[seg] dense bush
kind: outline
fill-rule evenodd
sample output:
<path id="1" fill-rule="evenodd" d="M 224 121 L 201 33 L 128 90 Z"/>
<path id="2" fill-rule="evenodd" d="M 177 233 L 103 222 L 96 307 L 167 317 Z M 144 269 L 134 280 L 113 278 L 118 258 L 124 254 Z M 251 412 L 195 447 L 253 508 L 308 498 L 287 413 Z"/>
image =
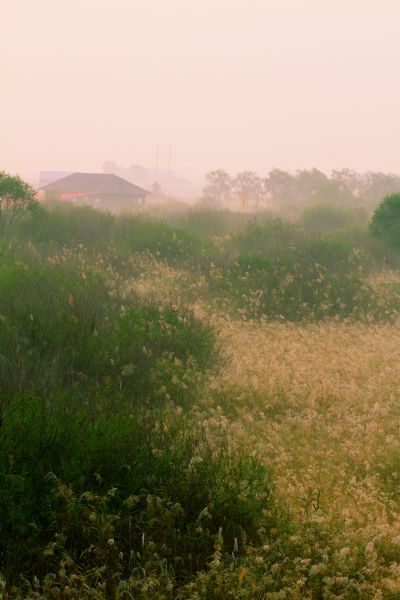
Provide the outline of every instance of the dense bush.
<path id="1" fill-rule="evenodd" d="M 1 454 L 0 465 L 0 557 L 3 575 L 12 583 L 19 574 L 43 576 L 50 572 L 57 572 L 64 563 L 68 575 L 85 572 L 86 584 L 96 585 L 99 580 L 105 582 L 109 589 L 115 587 L 120 576 L 136 575 L 141 580 L 144 569 L 159 577 L 164 572 L 173 583 L 185 581 L 207 565 L 213 552 L 215 537 L 220 529 L 224 532 L 227 553 L 234 547 L 235 536 L 243 552 L 243 539 L 256 540 L 262 510 L 271 509 L 270 527 L 275 526 L 277 520 L 268 472 L 256 461 L 239 450 L 230 450 L 224 441 L 216 442 L 191 424 L 187 417 L 168 407 L 156 411 L 136 408 L 129 412 L 103 404 L 93 413 L 73 405 L 64 406 L 63 410 L 50 411 L 43 400 L 37 397 L 26 399 L 16 398 L 8 407 L 0 433 Z"/>
<path id="2" fill-rule="evenodd" d="M 182 400 L 197 378 L 198 369 L 203 370 L 214 361 L 213 335 L 210 329 L 196 320 L 190 312 L 146 303 L 132 296 L 128 299 L 122 298 L 117 290 L 113 289 L 105 274 L 94 273 L 89 267 L 83 272 L 75 271 L 70 264 L 38 264 L 34 261 L 18 264 L 11 257 L 3 260 L 0 270 L 0 373 L 4 393 L 10 395 L 18 393 L 43 394 L 47 397 L 55 397 L 66 388 L 81 392 L 94 401 L 98 397 L 129 394 L 131 401 L 155 399 L 160 389 L 177 400 Z"/>
<path id="3" fill-rule="evenodd" d="M 77 561 L 105 534 L 99 522 L 103 519 L 121 523 L 114 533 L 107 524 L 104 529 L 126 555 L 142 551 L 142 535 L 153 536 L 170 562 L 176 577 L 187 577 L 189 572 L 203 567 L 213 549 L 214 536 L 222 525 L 231 539 L 243 529 L 255 531 L 252 510 L 262 497 L 261 505 L 268 500 L 269 488 L 265 488 L 263 470 L 244 457 L 231 457 L 227 448 L 209 447 L 206 436 L 192 426 L 188 417 L 176 410 L 176 404 L 189 408 L 199 390 L 204 371 L 216 362 L 213 332 L 186 310 L 152 304 L 131 295 L 122 295 L 114 278 L 90 268 L 54 258 L 45 263 L 3 251 L 0 273 L 0 378 L 2 382 L 0 397 L 0 555 L 1 571 L 11 581 L 20 573 L 29 576 L 48 572 L 53 551 L 58 562 L 66 554 Z M 244 498 L 242 488 L 228 488 L 226 481 L 243 464 L 244 478 L 257 477 L 249 488 L 260 491 Z M 199 514 L 205 509 L 215 512 L 214 520 L 199 534 Z M 150 498 L 156 508 L 161 502 L 166 520 L 157 524 L 149 514 Z M 98 502 L 101 515 L 95 525 L 88 519 L 88 504 Z M 86 564 L 93 568 L 99 566 L 98 547 Z M 189 569 L 185 555 L 191 551 L 194 557 Z"/>
<path id="4" fill-rule="evenodd" d="M 29 219 L 24 219 L 19 225 L 17 233 L 19 239 L 29 240 L 37 244 L 51 244 L 59 246 L 72 246 L 80 244 L 96 249 L 106 249 L 113 241 L 115 217 L 111 214 L 94 209 L 88 206 L 79 207 L 65 202 L 54 202 L 42 205 L 42 210 Z"/>
<path id="5" fill-rule="evenodd" d="M 0 171 L 0 237 L 7 237 L 11 235 L 16 225 L 21 218 L 27 214 L 34 214 L 38 208 L 35 191 L 32 187 L 18 176 L 12 176 L 4 171 Z"/>
<path id="6" fill-rule="evenodd" d="M 361 208 L 346 208 L 323 204 L 304 209 L 301 221 L 302 225 L 307 233 L 314 234 L 324 234 L 333 232 L 346 227 L 353 227 L 366 225 L 367 221 L 367 214 L 365 210 Z"/>
<path id="7" fill-rule="evenodd" d="M 215 253 L 215 249 L 211 240 L 202 238 L 188 227 L 184 229 L 173 227 L 164 221 L 141 214 L 124 214 L 117 216 L 85 206 L 79 207 L 66 203 L 54 202 L 43 205 L 40 211 L 19 223 L 17 235 L 20 240 L 30 241 L 41 247 L 74 247 L 81 245 L 93 251 L 107 251 L 112 247 L 114 252 L 125 257 L 130 253 L 146 253 L 176 266 L 201 265 L 210 261 Z"/>
<path id="8" fill-rule="evenodd" d="M 195 207 L 188 211 L 176 222 L 182 229 L 190 231 L 198 235 L 212 237 L 221 236 L 237 232 L 247 222 L 252 218 L 247 214 L 239 213 L 235 213 L 226 209 L 219 209 L 201 206 Z"/>
<path id="9" fill-rule="evenodd" d="M 214 247 L 211 241 L 203 239 L 195 234 L 181 229 L 173 228 L 166 223 L 143 215 L 129 216 L 124 215 L 117 220 L 116 229 L 116 237 L 119 247 L 129 252 L 147 252 L 158 258 L 165 260 L 170 264 L 178 266 L 200 265 L 209 261 L 214 252 Z"/>
<path id="10" fill-rule="evenodd" d="M 363 279 L 359 260 L 352 252 L 352 248 L 342 241 L 332 238 L 298 241 L 297 246 L 277 246 L 275 256 L 258 252 L 249 252 L 239 255 L 229 267 L 213 269 L 210 273 L 210 291 L 219 302 L 223 300 L 224 306 L 228 311 L 235 308 L 247 317 L 263 317 L 285 319 L 292 321 L 322 319 L 335 316 L 351 316 L 357 318 L 368 314 L 377 316 L 386 315 L 385 310 L 380 311 L 378 301 L 372 289 Z"/>
<path id="11" fill-rule="evenodd" d="M 383 317 L 393 315 L 400 295 L 398 283 L 390 280 L 371 286 L 364 275 L 389 264 L 394 266 L 399 252 L 387 241 L 369 235 L 365 227 L 345 211 L 311 211 L 297 224 L 271 218 L 267 213 L 253 217 L 208 209 L 177 210 L 167 223 L 144 214 L 112 216 L 87 208 L 55 205 L 18 223 L 15 239 L 1 242 L 0 260 L 0 596 L 17 599 L 78 598 L 187 598 L 319 597 L 361 597 L 373 575 L 364 542 L 359 542 L 360 555 L 348 558 L 347 523 L 326 518 L 319 508 L 319 489 L 307 489 L 310 472 L 300 473 L 287 487 L 300 507 L 298 523 L 288 516 L 283 496 L 274 493 L 272 465 L 282 474 L 293 473 L 283 441 L 275 436 L 283 424 L 299 466 L 297 431 L 314 432 L 314 416 L 320 404 L 336 410 L 336 395 L 327 388 L 326 396 L 307 398 L 307 380 L 302 388 L 304 365 L 290 372 L 291 384 L 300 378 L 294 397 L 280 387 L 281 378 L 268 375 L 276 357 L 266 364 L 263 386 L 251 393 L 260 345 L 255 334 L 260 325 L 228 321 L 228 327 L 243 327 L 231 343 L 241 343 L 230 376 L 225 368 L 218 379 L 208 369 L 220 363 L 212 329 L 186 306 L 192 301 L 203 315 L 208 307 L 248 318 L 307 322 L 325 319 Z M 285 363 L 293 329 L 301 335 L 311 334 L 310 348 L 323 330 L 321 324 L 307 328 L 267 323 L 265 345 L 277 330 L 283 337 Z M 394 453 L 368 462 L 368 468 L 392 490 L 398 462 Z M 241 373 L 240 360 L 256 347 Z M 356 476 L 364 477 L 367 466 L 361 461 Z M 364 441 L 364 425 L 354 427 Z M 376 362 L 369 354 L 366 369 Z M 151 282 L 151 298 L 144 283 Z"/>
<path id="12" fill-rule="evenodd" d="M 238 255 L 248 253 L 262 253 L 272 260 L 287 252 L 290 248 L 294 247 L 303 237 L 298 225 L 286 222 L 280 219 L 269 219 L 261 223 L 254 221 L 249 223 L 233 238 L 232 243 L 233 247 Z"/>
<path id="13" fill-rule="evenodd" d="M 383 240 L 396 247 L 400 247 L 400 193 L 395 193 L 385 197 L 381 203 L 376 209 L 371 220 L 370 227 L 372 234 L 376 237 Z"/>

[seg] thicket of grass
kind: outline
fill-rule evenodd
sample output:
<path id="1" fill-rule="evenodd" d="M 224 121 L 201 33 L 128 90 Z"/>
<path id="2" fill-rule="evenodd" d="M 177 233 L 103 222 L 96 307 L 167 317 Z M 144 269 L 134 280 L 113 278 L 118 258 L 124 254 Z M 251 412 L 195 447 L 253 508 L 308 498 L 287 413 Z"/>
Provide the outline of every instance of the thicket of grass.
<path id="1" fill-rule="evenodd" d="M 228 444 L 223 430 L 213 436 L 190 416 L 190 406 L 199 398 L 206 369 L 214 367 L 218 358 L 212 330 L 187 311 L 122 294 L 115 274 L 53 256 L 47 262 L 20 249 L 13 251 L 3 249 L 0 271 L 0 376 L 2 383 L 0 402 L 0 571 L 4 579 L 4 597 L 34 597 L 40 587 L 44 595 L 119 597 L 120 581 L 128 581 L 131 592 L 138 593 L 155 585 L 165 592 L 187 584 L 199 571 L 209 569 L 219 531 L 224 531 L 226 552 L 244 553 L 245 540 L 257 540 L 262 510 L 271 510 L 271 528 L 278 521 L 270 476 L 255 458 Z M 35 593 L 33 581 L 41 582 Z"/>
<path id="2" fill-rule="evenodd" d="M 306 208 L 299 222 L 284 221 L 265 212 L 253 214 L 236 214 L 226 210 L 196 207 L 189 209 L 176 208 L 170 213 L 164 208 L 160 220 L 143 212 L 116 216 L 85 207 L 52 204 L 19 225 L 18 238 L 32 243 L 46 255 L 52 247 L 54 252 L 63 247 L 75 249 L 80 245 L 89 252 L 105 253 L 115 269 L 124 276 L 136 276 L 137 272 L 129 256 L 142 255 L 187 272 L 193 280 L 201 278 L 206 284 L 202 292 L 204 300 L 250 318 L 263 316 L 271 319 L 316 320 L 333 317 L 370 318 L 386 318 L 397 314 L 398 296 L 396 290 L 385 288 L 382 298 L 368 283 L 368 277 L 383 268 L 399 268 L 400 254 L 396 248 L 371 236 L 366 223 L 366 211 L 358 209 L 320 205 Z"/>
<path id="3" fill-rule="evenodd" d="M 155 401 L 155 390 L 165 389 L 165 395 L 173 395 L 177 401 L 182 395 L 180 386 L 190 390 L 191 376 L 211 365 L 214 359 L 212 330 L 201 323 L 188 311 L 146 303 L 131 294 L 128 298 L 122 296 L 117 281 L 108 273 L 96 272 L 88 265 L 80 272 L 72 264 L 64 263 L 51 264 L 4 255 L 0 270 L 0 372 L 4 394 L 11 395 L 18 393 L 41 394 L 50 400 L 66 387 L 90 396 L 95 403 L 96 397 L 129 395 L 131 402 Z"/>
<path id="4" fill-rule="evenodd" d="M 6 598 L 217 598 L 288 597 L 306 571 L 300 556 L 316 565 L 329 560 L 332 571 L 355 581 L 349 584 L 356 598 L 363 591 L 359 579 L 368 580 L 362 558 L 346 570 L 334 552 L 342 525 L 333 528 L 323 523 L 296 524 L 274 490 L 273 469 L 260 462 L 258 449 L 228 435 L 229 421 L 219 412 L 221 405 L 234 422 L 238 390 L 216 390 L 206 385 L 208 374 L 222 363 L 213 328 L 186 306 L 189 299 L 201 302 L 203 307 L 252 319 L 308 322 L 329 319 L 388 319 L 396 315 L 400 293 L 397 284 L 370 285 L 367 278 L 384 267 L 400 265 L 398 251 L 370 237 L 362 213 L 324 207 L 309 209 L 296 224 L 266 215 L 236 215 L 228 211 L 197 207 L 157 219 L 146 214 L 110 215 L 87 208 L 53 204 L 23 221 L 0 247 L 0 571 L 0 590 Z M 134 291 L 136 280 L 162 265 L 185 275 L 170 297 L 155 301 Z M 307 593 L 324 598 L 324 569 L 307 577 Z M 283 397 L 278 405 L 285 415 L 287 410 Z M 329 589 L 342 593 L 340 581 Z"/>
<path id="5" fill-rule="evenodd" d="M 123 216 L 116 219 L 115 240 L 116 246 L 124 252 L 145 252 L 163 260 L 172 265 L 185 267 L 203 265 L 211 260 L 215 253 L 215 248 L 212 241 L 201 237 L 195 233 L 178 228 L 174 228 L 165 222 L 150 218 L 145 215 L 137 216 Z"/>
<path id="6" fill-rule="evenodd" d="M 335 317 L 368 318 L 385 318 L 396 313 L 396 305 L 395 296 L 384 301 L 379 297 L 363 276 L 361 263 L 348 245 L 336 239 L 303 240 L 295 246 L 287 248 L 271 260 L 262 252 L 249 252 L 238 256 L 233 263 L 220 269 L 214 269 L 210 276 L 210 292 L 223 303 L 227 311 L 237 310 L 248 318 L 263 317 L 293 321 L 303 320 L 308 321 Z"/>
<path id="7" fill-rule="evenodd" d="M 54 486 L 54 477 L 72 490 L 70 494 L 105 493 L 111 486 L 116 488 L 116 515 L 120 514 L 128 497 L 139 494 L 140 502 L 130 523 L 146 509 L 145 497 L 160 494 L 182 504 L 182 514 L 195 521 L 229 468 L 221 459 L 209 462 L 205 456 L 203 470 L 192 483 L 187 472 L 191 460 L 202 451 L 200 432 L 195 431 L 186 417 L 180 417 L 178 412 L 194 401 L 200 390 L 205 370 L 214 366 L 217 359 L 212 330 L 196 319 L 190 311 L 166 305 L 158 306 L 131 295 L 122 297 L 117 278 L 106 272 L 50 257 L 50 262 L 3 249 L 0 271 L 0 378 L 2 383 L 0 397 L 0 554 L 3 574 L 12 582 L 20 575 L 44 575 L 48 568 L 45 548 L 56 535 L 66 538 L 63 549 L 77 557 L 86 550 L 84 533 L 76 533 L 62 522 L 70 517 L 59 508 Z M 232 527 L 240 527 L 240 520 L 233 519 Z M 204 545 L 212 552 L 211 537 Z M 243 526 L 248 517 L 243 509 Z"/>
<path id="8" fill-rule="evenodd" d="M 348 208 L 341 206 L 334 206 L 326 204 L 317 205 L 305 208 L 302 214 L 301 223 L 305 231 L 310 234 L 331 233 L 340 230 L 363 226 L 366 226 L 368 219 L 367 211 L 361 207 L 357 208 Z"/>
<path id="9" fill-rule="evenodd" d="M 41 397 L 15 397 L 4 412 L 1 433 L 0 491 L 1 525 L 0 552 L 3 574 L 10 586 L 23 576 L 32 581 L 34 575 L 40 579 L 53 572 L 57 581 L 65 585 L 69 576 L 84 574 L 85 585 L 96 587 L 100 582 L 107 598 L 112 597 L 120 579 L 137 578 L 139 587 L 148 577 L 161 578 L 175 586 L 188 581 L 199 571 L 207 568 L 219 528 L 223 529 L 227 548 L 233 549 L 236 537 L 243 553 L 243 539 L 256 541 L 262 510 L 271 510 L 270 527 L 277 525 L 271 482 L 267 472 L 256 460 L 228 447 L 221 438 L 218 446 L 171 405 L 160 408 L 113 406 L 106 402 L 90 412 L 69 398 L 63 405 L 51 411 Z"/>
<path id="10" fill-rule="evenodd" d="M 201 236 L 212 237 L 221 237 L 237 232 L 253 218 L 249 215 L 244 213 L 235 213 L 227 209 L 217 209 L 206 207 L 194 207 L 173 219 L 173 223 L 185 230 L 189 231 Z"/>
<path id="11" fill-rule="evenodd" d="M 77 207 L 67 203 L 62 204 L 55 201 L 41 206 L 41 210 L 36 212 L 33 218 L 23 220 L 18 223 L 16 234 L 18 239 L 31 242 L 38 245 L 42 245 L 60 247 L 81 244 L 96 249 L 106 249 L 112 242 L 114 234 L 115 216 L 111 214 L 96 210 L 88 206 Z"/>
<path id="12" fill-rule="evenodd" d="M 252 222 L 225 242 L 224 252 L 207 274 L 209 285 L 209 293 L 217 305 L 223 305 L 225 310 L 231 314 L 235 312 L 247 318 L 285 319 L 291 321 L 305 321 L 332 318 L 352 318 L 385 319 L 396 316 L 399 304 L 397 292 L 392 288 L 391 293 L 380 294 L 368 282 L 369 275 L 385 266 L 395 267 L 399 255 L 391 248 L 370 238 L 367 232 L 351 227 L 328 233 L 308 234 L 299 224 L 284 222 L 279 219 L 271 219 L 265 222 Z"/>
<path id="13" fill-rule="evenodd" d="M 146 253 L 163 260 L 172 265 L 195 266 L 203 264 L 206 257 L 210 258 L 216 253 L 212 240 L 203 238 L 190 230 L 172 226 L 163 220 L 152 218 L 145 213 L 116 215 L 99 211 L 89 207 L 78 207 L 68 204 L 51 203 L 46 205 L 31 218 L 19 223 L 17 233 L 19 239 L 32 242 L 40 247 L 69 248 L 81 245 L 91 250 L 106 251 L 112 247 L 114 251 L 125 257 L 130 253 Z"/>

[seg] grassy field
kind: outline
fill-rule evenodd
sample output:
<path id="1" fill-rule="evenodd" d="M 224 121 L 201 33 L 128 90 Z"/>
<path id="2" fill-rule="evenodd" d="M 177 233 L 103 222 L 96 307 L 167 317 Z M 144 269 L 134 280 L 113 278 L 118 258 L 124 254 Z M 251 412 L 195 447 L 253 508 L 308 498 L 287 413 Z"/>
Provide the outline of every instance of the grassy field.
<path id="1" fill-rule="evenodd" d="M 400 348 L 398 252 L 371 237 L 365 222 L 355 223 L 356 214 L 345 212 L 332 232 L 308 210 L 304 223 L 289 223 L 264 214 L 252 217 L 208 209 L 169 215 L 107 215 L 88 209 L 50 207 L 23 222 L 0 246 L 0 409 L 0 596 L 6 599 L 129 598 L 174 599 L 400 599 Z"/>

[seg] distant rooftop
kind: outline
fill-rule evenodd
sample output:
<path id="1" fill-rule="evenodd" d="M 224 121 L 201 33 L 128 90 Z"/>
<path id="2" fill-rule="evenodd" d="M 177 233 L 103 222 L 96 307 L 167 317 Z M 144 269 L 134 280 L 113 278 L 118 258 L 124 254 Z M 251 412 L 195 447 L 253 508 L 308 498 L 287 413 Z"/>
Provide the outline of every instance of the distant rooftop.
<path id="1" fill-rule="evenodd" d="M 75 193 L 78 194 L 99 195 L 118 195 L 138 197 L 143 197 L 150 192 L 114 174 L 96 173 L 84 173 L 76 172 L 41 186 L 42 190 L 51 189 L 55 189 L 61 193 L 70 195 Z"/>
<path id="2" fill-rule="evenodd" d="M 71 171 L 40 171 L 39 178 L 39 187 L 42 188 L 46 185 L 55 181 L 63 178 L 74 173 Z"/>

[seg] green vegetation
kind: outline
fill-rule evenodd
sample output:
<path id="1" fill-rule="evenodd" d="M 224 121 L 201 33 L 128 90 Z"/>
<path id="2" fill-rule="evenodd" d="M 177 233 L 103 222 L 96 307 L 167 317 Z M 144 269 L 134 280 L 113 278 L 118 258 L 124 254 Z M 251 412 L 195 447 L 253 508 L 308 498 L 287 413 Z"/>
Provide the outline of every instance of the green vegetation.
<path id="1" fill-rule="evenodd" d="M 344 435 L 334 411 L 336 388 L 310 379 L 304 385 L 302 355 L 312 354 L 316 338 L 349 326 L 355 337 L 374 327 L 385 335 L 398 316 L 400 287 L 390 268 L 400 264 L 395 221 L 400 198 L 390 195 L 376 211 L 369 229 L 364 211 L 321 204 L 306 208 L 296 223 L 267 213 L 241 214 L 204 207 L 163 209 L 159 219 L 153 210 L 117 216 L 53 201 L 22 213 L 3 228 L 0 249 L 0 594 L 6 599 L 89 598 L 223 599 L 228 598 L 396 598 L 392 594 L 374 595 L 384 579 L 389 581 L 394 555 L 381 533 L 379 568 L 371 568 L 368 542 L 359 531 L 351 533 L 347 515 L 322 509 L 324 492 L 298 483 L 306 460 L 310 463 L 304 481 L 313 474 L 312 458 L 326 443 L 311 421 L 321 408 L 323 417 L 332 410 L 329 423 L 318 423 L 335 442 Z M 398 444 L 390 454 L 382 455 L 379 435 L 368 463 L 360 459 L 361 451 L 345 454 L 344 462 L 363 482 L 372 472 L 370 486 L 379 481 L 387 494 L 397 490 Z M 225 174 L 216 172 L 209 182 L 222 195 L 227 193 Z M 296 369 L 283 377 L 276 364 L 289 365 L 303 339 Z M 275 354 L 264 367 L 258 356 L 277 343 Z M 363 420 L 354 430 L 356 436 L 365 429 Z M 338 337 L 344 353 L 350 341 Z M 298 449 L 300 436 L 310 454 Z M 348 414 L 361 407 L 358 396 Z"/>
<path id="2" fill-rule="evenodd" d="M 370 228 L 373 235 L 378 238 L 383 240 L 396 247 L 400 247 L 400 193 L 387 195 L 375 211 L 372 218 Z"/>
<path id="3" fill-rule="evenodd" d="M 21 219 L 26 212 L 32 212 L 38 209 L 38 205 L 35 199 L 35 193 L 32 187 L 30 186 L 18 176 L 12 176 L 4 172 L 0 171 L 0 236 L 9 235 L 17 222 Z"/>
<path id="4" fill-rule="evenodd" d="M 339 230 L 348 229 L 352 227 L 363 227 L 367 222 L 367 212 L 361 208 L 351 208 L 337 207 L 325 204 L 318 205 L 306 208 L 303 212 L 302 219 L 302 224 L 306 232 L 312 234 L 328 234 Z"/>

